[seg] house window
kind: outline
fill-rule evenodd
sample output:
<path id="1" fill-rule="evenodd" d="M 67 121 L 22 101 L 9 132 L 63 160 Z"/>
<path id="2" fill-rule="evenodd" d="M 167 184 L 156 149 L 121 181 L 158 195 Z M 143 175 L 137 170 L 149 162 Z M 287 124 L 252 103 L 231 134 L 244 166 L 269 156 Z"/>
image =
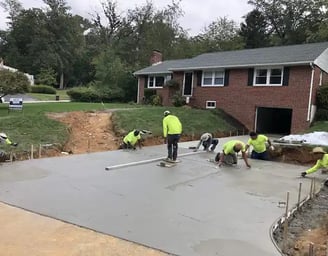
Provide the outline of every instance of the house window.
<path id="1" fill-rule="evenodd" d="M 202 86 L 223 86 L 224 84 L 224 72 L 222 71 L 204 71 L 203 73 Z"/>
<path id="2" fill-rule="evenodd" d="M 216 107 L 216 101 L 206 101 L 206 109 L 215 109 Z"/>
<path id="3" fill-rule="evenodd" d="M 162 88 L 165 82 L 165 77 L 163 76 L 149 76 L 148 83 L 148 88 Z"/>
<path id="4" fill-rule="evenodd" d="M 260 68 L 262 69 L 256 69 L 255 72 L 254 81 L 254 85 L 282 85 L 283 75 L 283 70 L 282 68 L 278 68 L 264 69 Z"/>

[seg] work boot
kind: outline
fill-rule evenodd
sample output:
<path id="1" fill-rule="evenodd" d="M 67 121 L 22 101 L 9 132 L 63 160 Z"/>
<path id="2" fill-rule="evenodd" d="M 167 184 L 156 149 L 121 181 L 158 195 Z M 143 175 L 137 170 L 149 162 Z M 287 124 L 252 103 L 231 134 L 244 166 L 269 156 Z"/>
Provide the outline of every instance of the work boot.
<path id="1" fill-rule="evenodd" d="M 324 185 L 328 187 L 328 178 L 324 183 Z"/>
<path id="2" fill-rule="evenodd" d="M 172 162 L 174 161 L 170 158 L 168 157 L 164 159 L 164 161 L 168 162 Z"/>
<path id="3" fill-rule="evenodd" d="M 303 178 L 308 174 L 306 172 L 302 172 L 301 175 Z"/>

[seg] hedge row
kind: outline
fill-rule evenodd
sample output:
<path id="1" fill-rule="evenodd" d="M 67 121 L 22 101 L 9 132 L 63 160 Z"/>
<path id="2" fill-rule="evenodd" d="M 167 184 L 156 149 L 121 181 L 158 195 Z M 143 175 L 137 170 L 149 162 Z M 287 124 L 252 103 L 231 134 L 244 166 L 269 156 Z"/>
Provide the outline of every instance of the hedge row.
<path id="1" fill-rule="evenodd" d="M 34 93 L 51 94 L 56 94 L 56 89 L 50 86 L 44 85 L 33 85 L 35 86 L 31 86 L 31 92 Z"/>

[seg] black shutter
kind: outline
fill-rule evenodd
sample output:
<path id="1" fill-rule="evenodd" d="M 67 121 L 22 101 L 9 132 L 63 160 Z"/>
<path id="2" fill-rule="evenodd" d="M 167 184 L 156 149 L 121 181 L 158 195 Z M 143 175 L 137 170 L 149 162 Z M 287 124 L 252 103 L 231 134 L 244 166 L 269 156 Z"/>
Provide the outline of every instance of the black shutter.
<path id="1" fill-rule="evenodd" d="M 254 72 L 254 68 L 249 68 L 248 71 L 248 84 L 246 85 L 250 86 L 253 86 Z"/>
<path id="2" fill-rule="evenodd" d="M 289 80 L 289 74 L 290 68 L 288 67 L 284 67 L 283 72 L 283 80 L 282 85 L 284 86 L 288 86 Z"/>
<path id="3" fill-rule="evenodd" d="M 147 74 L 144 78 L 145 81 L 144 88 L 148 88 L 148 78 Z"/>
<path id="4" fill-rule="evenodd" d="M 229 84 L 229 78 L 230 70 L 228 69 L 225 70 L 224 79 L 224 86 L 228 86 Z"/>
<path id="5" fill-rule="evenodd" d="M 197 86 L 201 86 L 202 82 L 202 71 L 196 71 Z"/>

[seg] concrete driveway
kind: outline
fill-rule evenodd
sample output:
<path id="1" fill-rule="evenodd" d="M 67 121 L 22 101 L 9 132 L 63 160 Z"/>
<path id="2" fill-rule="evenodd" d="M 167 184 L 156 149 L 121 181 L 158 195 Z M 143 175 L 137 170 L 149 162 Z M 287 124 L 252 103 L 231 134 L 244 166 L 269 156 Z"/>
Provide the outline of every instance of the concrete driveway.
<path id="1" fill-rule="evenodd" d="M 279 255 L 270 238 L 269 230 L 274 221 L 284 213 L 284 209 L 278 207 L 280 202 L 286 200 L 286 192 L 290 191 L 290 205 L 296 204 L 299 182 L 303 182 L 302 198 L 308 194 L 311 179 L 299 179 L 299 174 L 306 167 L 262 161 L 251 161 L 252 168 L 248 170 L 240 159 L 238 168 L 228 167 L 218 168 L 207 160 L 214 157 L 214 153 L 202 153 L 181 157 L 182 162 L 172 168 L 157 167 L 158 161 L 105 171 L 105 167 L 152 159 L 165 156 L 166 148 L 162 145 L 135 151 L 114 151 L 28 161 L 2 165 L 0 171 L 0 201 L 61 220 L 165 251 L 177 255 L 193 256 L 200 255 L 238 256 L 242 255 L 263 256 Z M 197 143 L 180 143 L 180 154 L 190 152 L 188 147 Z M 323 175 L 317 174 L 317 181 L 323 179 Z M 229 138 L 220 140 L 220 146 Z M 247 140 L 246 136 L 238 139 Z"/>

